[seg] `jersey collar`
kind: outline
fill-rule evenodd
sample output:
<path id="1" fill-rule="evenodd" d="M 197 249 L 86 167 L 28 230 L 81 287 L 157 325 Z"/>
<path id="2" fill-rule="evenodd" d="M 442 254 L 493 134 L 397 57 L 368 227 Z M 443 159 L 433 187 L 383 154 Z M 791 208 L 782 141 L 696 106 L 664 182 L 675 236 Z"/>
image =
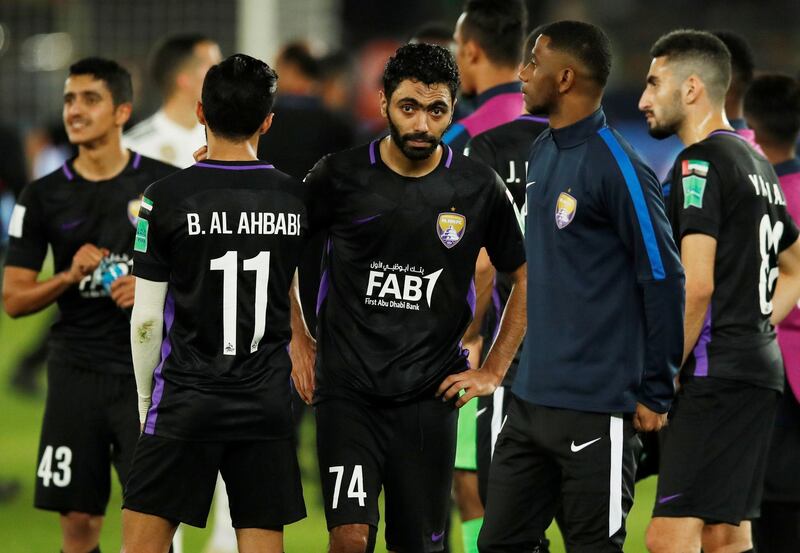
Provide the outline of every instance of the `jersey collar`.
<path id="1" fill-rule="evenodd" d="M 384 163 L 381 157 L 379 144 L 386 136 L 373 140 L 368 146 L 370 166 L 381 166 L 393 173 L 397 174 Z M 451 147 L 441 141 L 440 145 L 445 149 L 439 163 L 436 168 L 425 176 L 429 175 L 443 167 L 449 169 L 452 163 L 454 155 Z M 423 178 L 421 177 L 404 177 L 405 178 Z M 404 176 L 398 174 L 398 176 Z"/>
<path id="2" fill-rule="evenodd" d="M 62 173 L 68 181 L 72 181 L 81 180 L 89 182 L 103 182 L 113 180 L 129 171 L 136 170 L 140 167 L 142 156 L 137 152 L 129 150 L 131 154 L 128 163 L 119 174 L 111 178 L 98 181 L 89 181 L 81 176 L 74 168 L 73 164 L 77 156 L 74 156 L 64 162 L 61 168 Z"/>
<path id="3" fill-rule="evenodd" d="M 513 82 L 505 83 L 489 88 L 475 97 L 475 108 L 479 107 L 492 98 L 501 94 L 516 93 L 521 93 L 521 82 L 517 81 Z"/>
<path id="4" fill-rule="evenodd" d="M 782 177 L 788 175 L 796 173 L 800 173 L 800 158 L 796 157 L 795 158 L 779 163 L 773 166 L 778 177 Z"/>
<path id="5" fill-rule="evenodd" d="M 606 126 L 606 119 L 602 108 L 600 108 L 589 116 L 571 125 L 557 129 L 551 129 L 553 139 L 559 149 L 571 148 L 583 143 L 589 138 L 594 135 L 601 129 Z"/>

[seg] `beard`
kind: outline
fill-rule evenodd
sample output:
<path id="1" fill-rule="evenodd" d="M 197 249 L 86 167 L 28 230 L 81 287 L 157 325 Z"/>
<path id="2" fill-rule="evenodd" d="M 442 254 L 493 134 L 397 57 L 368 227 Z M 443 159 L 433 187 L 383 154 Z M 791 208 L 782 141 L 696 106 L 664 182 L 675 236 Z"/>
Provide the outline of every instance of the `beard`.
<path id="1" fill-rule="evenodd" d="M 420 161 L 429 158 L 436 150 L 439 144 L 441 136 L 438 138 L 431 134 L 427 133 L 412 133 L 401 135 L 400 131 L 396 125 L 392 121 L 391 117 L 387 112 L 387 117 L 391 138 L 400 148 L 403 154 L 409 159 L 415 161 Z M 430 145 L 423 147 L 410 146 L 408 143 L 412 141 L 426 142 Z"/>
<path id="2" fill-rule="evenodd" d="M 554 87 L 552 89 L 535 97 L 524 94 L 524 100 L 526 111 L 532 115 L 545 116 L 550 116 L 555 110 L 557 94 Z"/>
<path id="3" fill-rule="evenodd" d="M 672 120 L 673 121 L 660 122 L 654 121 L 653 125 L 648 127 L 648 131 L 651 137 L 660 140 L 666 139 L 675 134 L 676 134 L 680 126 L 680 121 Z"/>
<path id="4" fill-rule="evenodd" d="M 649 112 L 653 115 L 652 124 L 648 124 L 648 131 L 651 137 L 661 140 L 669 137 L 677 133 L 683 121 L 683 115 L 681 111 L 679 91 L 675 91 L 670 105 L 665 107 L 662 111 L 662 115 L 656 120 L 654 111 Z"/>

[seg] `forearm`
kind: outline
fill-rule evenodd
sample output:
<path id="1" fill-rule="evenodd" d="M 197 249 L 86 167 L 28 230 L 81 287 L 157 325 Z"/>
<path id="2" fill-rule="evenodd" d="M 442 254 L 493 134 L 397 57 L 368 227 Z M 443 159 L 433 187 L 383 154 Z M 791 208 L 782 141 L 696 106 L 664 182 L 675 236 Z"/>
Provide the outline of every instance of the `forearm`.
<path id="1" fill-rule="evenodd" d="M 524 264 L 515 274 L 515 281 L 510 294 L 502 317 L 498 334 L 491 348 L 481 369 L 491 372 L 496 378 L 498 384 L 502 381 L 521 344 L 526 332 L 527 320 L 526 306 L 527 302 L 527 276 L 526 267 Z"/>
<path id="2" fill-rule="evenodd" d="M 469 360 L 472 367 L 479 367 L 484 340 L 481 333 L 485 317 L 491 303 L 494 286 L 495 271 L 484 249 L 482 249 L 476 267 L 474 279 L 476 294 L 475 310 L 472 321 L 466 331 L 462 340 L 463 347 L 469 351 Z"/>
<path id="3" fill-rule="evenodd" d="M 14 278 L 13 273 L 18 268 L 6 268 L 3 286 L 3 302 L 5 311 L 13 318 L 35 313 L 47 307 L 53 303 L 67 290 L 76 283 L 71 280 L 68 272 L 58 273 L 43 281 L 21 282 Z"/>
<path id="4" fill-rule="evenodd" d="M 292 333 L 292 339 L 307 337 L 311 339 L 311 334 L 306 324 L 301 303 L 299 291 L 299 282 L 297 270 L 295 271 L 289 291 L 290 311 L 290 321 Z"/>
<path id="5" fill-rule="evenodd" d="M 163 338 L 163 309 L 167 286 L 166 283 L 156 283 L 137 278 L 136 287 L 136 297 L 131 318 L 131 346 L 134 371 L 137 389 L 140 422 L 144 423 L 150 403 L 154 370 L 161 360 L 160 346 Z"/>
<path id="6" fill-rule="evenodd" d="M 771 323 L 776 326 L 786 317 L 797 304 L 798 298 L 800 298 L 800 274 L 791 274 L 781 270 L 778 278 L 776 288 L 772 300 L 772 304 L 773 310 L 771 316 Z"/>

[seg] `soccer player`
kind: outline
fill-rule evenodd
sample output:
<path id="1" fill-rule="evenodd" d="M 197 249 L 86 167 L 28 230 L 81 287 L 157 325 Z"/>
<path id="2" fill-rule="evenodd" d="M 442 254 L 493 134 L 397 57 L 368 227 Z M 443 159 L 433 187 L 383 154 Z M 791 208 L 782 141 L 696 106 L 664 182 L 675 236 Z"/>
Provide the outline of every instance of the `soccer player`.
<path id="1" fill-rule="evenodd" d="M 129 275 L 137 214 L 142 193 L 149 184 L 176 169 L 121 147 L 122 129 L 131 114 L 132 90 L 130 73 L 113 61 L 91 57 L 72 64 L 64 88 L 63 119 L 70 142 L 78 147 L 78 155 L 64 163 L 60 169 L 26 186 L 14 209 L 9 227 L 10 243 L 3 285 L 4 308 L 12 318 L 37 312 L 56 301 L 60 314 L 49 335 L 48 390 L 38 456 L 35 507 L 60 513 L 63 553 L 99 552 L 99 536 L 110 491 L 110 464 L 115 466 L 121 483 L 125 483 L 138 434 L 135 385 L 131 362 L 129 310 L 134 300 L 134 278 Z M 52 249 L 55 275 L 42 280 L 38 279 L 49 245 Z"/>
<path id="2" fill-rule="evenodd" d="M 636 460 L 641 444 L 636 431 L 656 431 L 664 424 L 672 399 L 682 344 L 683 273 L 667 221 L 659 181 L 618 133 L 607 126 L 600 100 L 611 69 L 610 42 L 603 31 L 589 23 L 562 20 L 542 27 L 530 60 L 520 75 L 527 111 L 549 117 L 550 129 L 538 137 L 531 154 L 527 183 L 526 250 L 529 263 L 528 331 L 515 382 L 507 419 L 497 441 L 490 471 L 485 522 L 478 541 L 482 553 L 538 550 L 538 542 L 557 512 L 568 551 L 621 552 L 626 532 L 625 519 L 632 504 Z"/>
<path id="3" fill-rule="evenodd" d="M 385 68 L 380 108 L 389 125 L 389 134 L 369 144 L 323 158 L 307 177 L 316 208 L 312 209 L 312 223 L 329 231 L 326 262 L 319 299 L 315 403 L 319 462 L 332 553 L 373 551 L 378 520 L 378 496 L 385 491 L 387 548 L 397 553 L 443 550 L 455 450 L 456 408 L 479 394 L 489 394 L 499 385 L 524 333 L 525 262 L 522 238 L 507 190 L 494 172 L 441 144 L 442 135 L 449 124 L 459 80 L 457 67 L 448 49 L 428 44 L 409 44 L 398 49 Z M 466 355 L 459 342 L 471 318 L 475 295 L 472 280 L 477 254 L 485 246 L 496 268 L 511 273 L 514 284 L 497 340 L 482 367 L 468 370 Z M 307 399 L 311 392 L 309 377 L 300 391 Z"/>
<path id="4" fill-rule="evenodd" d="M 453 124 L 444 135 L 444 142 L 458 153 L 463 151 L 471 137 L 517 118 L 523 111 L 523 102 L 517 77 L 527 22 L 527 11 L 522 0 L 499 2 L 493 0 L 467 0 L 454 29 L 455 55 L 461 78 L 463 94 L 473 97 L 473 110 L 469 115 Z M 461 518 L 465 553 L 477 553 L 477 537 L 483 520 L 483 506 L 480 499 L 477 473 L 476 427 L 478 409 L 477 400 L 469 403 L 459 412 L 457 448 L 455 465 L 454 494 Z M 470 363 L 477 366 L 481 358 L 483 342 L 479 329 L 482 313 L 476 310 L 476 322 L 468 328 L 464 338 L 464 346 L 470 353 Z M 475 270 L 476 291 L 481 296 L 492 284 L 492 268 L 485 251 L 481 251 Z"/>
<path id="5" fill-rule="evenodd" d="M 208 134 L 207 160 L 149 186 L 143 199 L 134 248 L 137 297 L 132 319 L 131 339 L 142 429 L 125 492 L 123 519 L 124 552 L 133 553 L 166 552 L 178 522 L 204 527 L 218 472 L 225 478 L 240 553 L 283 551 L 283 526 L 306 516 L 293 440 L 289 391 L 289 287 L 306 234 L 306 187 L 256 157 L 258 140 L 271 126 L 277 76 L 265 63 L 240 53 L 209 69 L 196 115 Z"/>
<path id="6" fill-rule="evenodd" d="M 663 138 L 676 134 L 686 147 L 679 155 L 672 170 L 669 215 L 686 273 L 686 304 L 681 385 L 662 444 L 656 505 L 646 538 L 650 552 L 690 553 L 704 551 L 751 552 L 750 521 L 759 515 L 768 443 L 784 378 L 780 352 L 772 325 L 784 318 L 800 295 L 800 246 L 797 228 L 786 210 L 786 200 L 772 166 L 733 130 L 725 116 L 725 98 L 731 75 L 730 53 L 723 43 L 710 33 L 683 29 L 662 36 L 651 49 L 652 61 L 638 109 L 645 113 L 651 136 Z"/>
<path id="7" fill-rule="evenodd" d="M 480 134 L 469 141 L 466 150 L 470 158 L 487 164 L 498 173 L 511 194 L 518 209 L 524 217 L 525 205 L 525 188 L 529 156 L 535 139 L 549 126 L 546 118 L 525 112 L 512 121 Z M 477 469 L 479 490 L 481 502 L 485 504 L 491 455 L 511 398 L 510 391 L 519 361 L 519 350 L 502 383 L 491 397 L 480 397 L 477 401 L 476 421 L 477 431 Z M 490 265 L 486 278 L 489 286 L 477 293 L 476 315 L 472 325 L 479 324 L 485 343 L 491 343 L 500 322 L 499 318 L 508 296 L 510 284 L 507 274 L 496 274 Z M 523 50 L 523 62 L 520 69 L 529 63 L 534 44 L 540 33 L 537 28 L 527 37 Z M 485 314 L 486 319 L 482 325 L 478 314 Z"/>
<path id="8" fill-rule="evenodd" d="M 795 475 L 800 463 L 800 354 L 800 310 L 794 307 L 778 328 L 778 342 L 782 353 L 786 377 L 783 395 L 779 405 L 767 460 L 766 476 L 760 518 L 752 520 L 755 550 L 775 553 L 788 553 L 797 551 L 800 546 L 800 483 Z M 765 74 L 754 79 L 745 96 L 744 111 L 748 124 L 754 131 L 756 140 L 773 166 L 778 177 L 788 210 L 796 221 L 800 216 L 800 160 L 797 156 L 796 146 L 800 132 L 800 85 L 792 77 L 776 74 Z"/>
<path id="9" fill-rule="evenodd" d="M 184 168 L 194 164 L 193 152 L 205 143 L 204 128 L 197 121 L 195 109 L 200 97 L 203 80 L 208 69 L 222 59 L 218 44 L 208 36 L 197 34 L 183 34 L 169 37 L 155 47 L 151 60 L 151 74 L 163 97 L 163 104 L 155 114 L 136 125 L 124 135 L 125 145 L 150 157 Z"/>

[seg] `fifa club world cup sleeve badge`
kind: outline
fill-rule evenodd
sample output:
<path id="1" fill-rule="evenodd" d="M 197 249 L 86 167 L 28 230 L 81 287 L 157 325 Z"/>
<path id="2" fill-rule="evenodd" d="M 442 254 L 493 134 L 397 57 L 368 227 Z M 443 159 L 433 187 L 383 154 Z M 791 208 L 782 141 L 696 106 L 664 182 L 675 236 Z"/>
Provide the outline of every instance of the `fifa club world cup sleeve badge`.
<path id="1" fill-rule="evenodd" d="M 709 167 L 709 162 L 700 160 L 682 160 L 682 183 L 684 195 L 683 209 L 691 207 L 702 209 L 707 176 Z"/>
<path id="2" fill-rule="evenodd" d="M 575 216 L 577 205 L 577 200 L 572 196 L 566 192 L 562 192 L 557 199 L 555 214 L 555 221 L 558 228 L 562 229 L 571 223 Z"/>
<path id="3" fill-rule="evenodd" d="M 442 243 L 449 249 L 456 245 L 460 241 L 464 234 L 466 226 L 466 219 L 463 215 L 455 213 L 440 213 L 437 220 L 437 233 Z"/>

